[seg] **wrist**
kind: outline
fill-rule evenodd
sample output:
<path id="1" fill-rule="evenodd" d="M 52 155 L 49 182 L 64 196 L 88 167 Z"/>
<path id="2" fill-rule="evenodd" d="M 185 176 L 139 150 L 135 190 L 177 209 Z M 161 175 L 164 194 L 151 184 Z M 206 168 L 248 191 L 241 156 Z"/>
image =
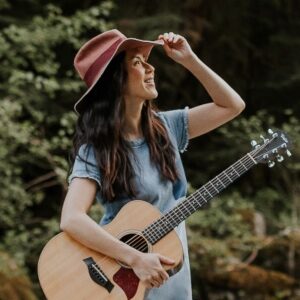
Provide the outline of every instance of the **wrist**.
<path id="1" fill-rule="evenodd" d="M 124 256 L 124 263 L 129 266 L 132 267 L 137 261 L 141 259 L 141 257 L 142 253 L 139 251 L 133 248 L 130 248 Z"/>
<path id="2" fill-rule="evenodd" d="M 186 68 L 189 69 L 193 66 L 195 65 L 195 63 L 199 61 L 199 59 L 195 53 L 193 52 L 191 52 L 184 60 L 181 64 Z"/>

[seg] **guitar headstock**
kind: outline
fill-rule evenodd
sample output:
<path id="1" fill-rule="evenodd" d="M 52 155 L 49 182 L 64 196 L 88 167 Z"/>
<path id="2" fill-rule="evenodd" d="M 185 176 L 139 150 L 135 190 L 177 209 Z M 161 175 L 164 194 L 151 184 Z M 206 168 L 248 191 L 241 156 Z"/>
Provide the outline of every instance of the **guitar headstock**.
<path id="1" fill-rule="evenodd" d="M 288 136 L 284 132 L 277 130 L 273 132 L 270 128 L 268 131 L 268 137 L 266 138 L 261 135 L 263 142 L 259 144 L 254 140 L 250 142 L 254 149 L 250 153 L 254 160 L 258 163 L 267 163 L 269 167 L 273 167 L 275 164 L 275 159 L 277 162 L 281 162 L 285 159 L 283 155 L 292 156 L 290 151 L 291 147 L 291 142 Z"/>

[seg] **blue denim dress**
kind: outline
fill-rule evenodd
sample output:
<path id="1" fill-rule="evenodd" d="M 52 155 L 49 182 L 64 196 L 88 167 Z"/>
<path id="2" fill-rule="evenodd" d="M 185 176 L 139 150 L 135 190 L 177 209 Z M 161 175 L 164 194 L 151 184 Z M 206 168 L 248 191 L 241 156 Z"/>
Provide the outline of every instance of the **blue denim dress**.
<path id="1" fill-rule="evenodd" d="M 163 179 L 154 164 L 151 163 L 148 145 L 144 138 L 128 141 L 134 152 L 135 158 L 132 162 L 135 173 L 134 183 L 137 188 L 137 194 L 136 199 L 140 199 L 148 202 L 155 206 L 163 213 L 167 212 L 182 201 L 186 195 L 187 189 L 187 182 L 180 154 L 186 150 L 188 143 L 188 106 L 183 109 L 180 109 L 156 113 L 162 120 L 168 132 L 171 141 L 174 147 L 176 155 L 176 165 L 179 175 L 179 179 L 173 183 L 171 181 Z M 168 281 L 160 287 L 147 290 L 145 297 L 146 300 L 155 300 L 159 299 L 170 300 L 188 300 L 192 299 L 191 279 L 190 270 L 187 241 L 184 221 L 179 226 L 175 228 L 182 243 L 184 255 L 184 262 L 180 271 L 174 275 L 170 277 Z M 132 199 L 126 198 L 121 198 L 113 202 L 109 202 L 102 198 L 99 191 L 101 189 L 100 174 L 95 158 L 95 155 L 92 146 L 84 145 L 79 148 L 79 155 L 92 164 L 92 166 L 83 162 L 77 154 L 72 171 L 68 179 L 69 185 L 74 177 L 80 177 L 93 179 L 97 182 L 99 188 L 96 195 L 96 199 L 104 208 L 104 214 L 99 223 L 102 225 L 108 224 L 117 214 L 122 207 Z"/>

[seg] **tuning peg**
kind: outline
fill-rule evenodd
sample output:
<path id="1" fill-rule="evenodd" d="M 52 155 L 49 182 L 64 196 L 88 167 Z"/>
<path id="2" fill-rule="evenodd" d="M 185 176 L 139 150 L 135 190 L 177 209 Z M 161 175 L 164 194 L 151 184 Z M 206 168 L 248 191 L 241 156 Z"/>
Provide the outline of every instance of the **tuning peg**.
<path id="1" fill-rule="evenodd" d="M 253 147 L 257 146 L 257 142 L 254 140 L 251 141 L 251 146 Z"/>
<path id="2" fill-rule="evenodd" d="M 271 168 L 275 165 L 275 162 L 270 160 L 268 162 L 268 167 Z"/>
<path id="3" fill-rule="evenodd" d="M 282 162 L 284 159 L 285 158 L 281 155 L 277 155 L 276 158 L 278 162 Z"/>
<path id="4" fill-rule="evenodd" d="M 269 141 L 270 140 L 266 139 L 263 135 L 260 135 L 260 137 L 263 141 L 265 143 Z"/>
<path id="5" fill-rule="evenodd" d="M 274 133 L 272 129 L 268 129 L 268 133 L 271 135 L 273 135 L 273 133 Z"/>
<path id="6" fill-rule="evenodd" d="M 290 152 L 287 148 L 286 153 L 288 157 L 292 156 L 291 152 Z"/>
<path id="7" fill-rule="evenodd" d="M 282 150 L 283 149 L 287 148 L 287 144 L 285 143 L 284 142 L 281 146 Z"/>

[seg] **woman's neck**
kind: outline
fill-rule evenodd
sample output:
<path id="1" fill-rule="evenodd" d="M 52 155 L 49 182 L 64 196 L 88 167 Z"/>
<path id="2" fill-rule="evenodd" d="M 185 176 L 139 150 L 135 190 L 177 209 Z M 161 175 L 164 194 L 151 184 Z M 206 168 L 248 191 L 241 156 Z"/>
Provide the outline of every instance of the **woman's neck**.
<path id="1" fill-rule="evenodd" d="M 143 135 L 141 123 L 141 114 L 143 106 L 143 102 L 133 101 L 126 101 L 125 110 L 125 119 L 123 131 L 124 134 L 126 139 L 130 140 L 143 137 Z"/>

